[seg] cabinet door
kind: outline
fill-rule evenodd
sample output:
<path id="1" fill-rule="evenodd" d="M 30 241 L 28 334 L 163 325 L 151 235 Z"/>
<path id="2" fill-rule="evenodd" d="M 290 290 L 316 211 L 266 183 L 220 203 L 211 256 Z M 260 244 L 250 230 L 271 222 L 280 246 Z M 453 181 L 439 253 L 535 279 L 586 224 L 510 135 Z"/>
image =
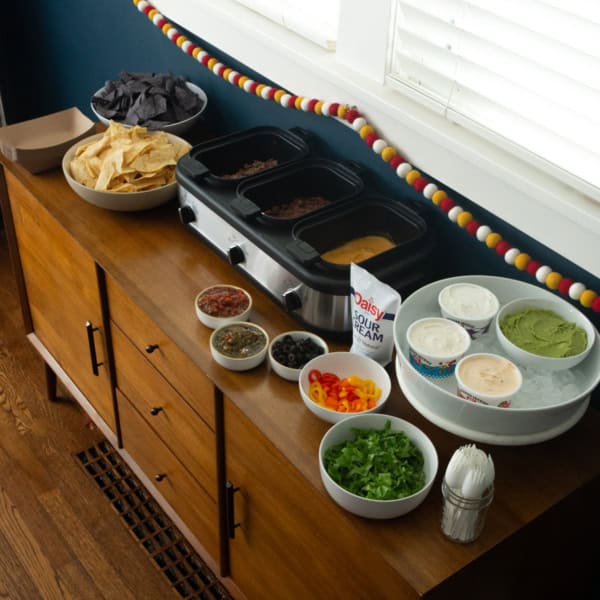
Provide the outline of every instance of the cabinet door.
<path id="1" fill-rule="evenodd" d="M 34 333 L 112 430 L 115 431 L 115 419 L 102 323 L 102 317 L 95 263 L 33 197 L 12 177 L 8 175 L 7 180 L 10 202 Z M 92 371 L 91 350 L 95 349 L 97 363 L 103 363 L 97 370 L 97 375 Z"/>
<path id="2" fill-rule="evenodd" d="M 322 491 L 315 488 L 291 465 L 235 406 L 227 397 L 224 409 L 226 472 L 229 483 L 233 485 L 233 511 L 228 510 L 227 527 L 235 537 L 229 539 L 230 575 L 249 600 L 266 598 L 291 599 L 305 598 L 360 599 L 415 598 L 415 592 L 391 570 L 380 555 L 375 554 L 339 508 Z"/>

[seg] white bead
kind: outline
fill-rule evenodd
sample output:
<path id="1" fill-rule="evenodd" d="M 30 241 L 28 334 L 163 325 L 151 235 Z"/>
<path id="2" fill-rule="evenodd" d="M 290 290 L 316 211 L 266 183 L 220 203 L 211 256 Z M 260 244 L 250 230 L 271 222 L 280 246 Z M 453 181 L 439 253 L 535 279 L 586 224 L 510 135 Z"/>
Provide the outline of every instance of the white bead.
<path id="1" fill-rule="evenodd" d="M 352 127 L 355 131 L 359 131 L 363 126 L 367 124 L 367 122 L 365 118 L 361 117 L 357 117 L 352 123 L 351 125 Z"/>
<path id="2" fill-rule="evenodd" d="M 188 50 L 190 46 L 194 45 L 193 44 L 190 40 L 186 40 L 182 43 L 181 48 L 181 50 L 186 53 L 187 53 Z"/>
<path id="3" fill-rule="evenodd" d="M 329 113 L 330 105 L 331 107 L 331 102 L 324 102 L 321 109 L 322 115 L 327 116 L 331 116 Z"/>
<path id="4" fill-rule="evenodd" d="M 311 99 L 309 98 L 303 98 L 300 105 L 301 110 L 306 112 L 307 110 L 308 112 L 309 104 Z"/>
<path id="5" fill-rule="evenodd" d="M 569 288 L 569 297 L 574 300 L 578 301 L 583 292 L 587 289 L 584 284 L 579 282 L 574 282 Z"/>
<path id="6" fill-rule="evenodd" d="M 146 7 L 150 5 L 149 4 L 147 1 L 143 0 L 142 0 L 138 3 L 137 7 L 140 12 L 143 12 Z"/>
<path id="7" fill-rule="evenodd" d="M 161 13 L 157 13 L 153 16 L 152 20 L 154 24 L 154 25 L 158 26 L 158 21 L 164 18 L 162 14 Z"/>
<path id="8" fill-rule="evenodd" d="M 167 31 L 167 36 L 171 41 L 175 35 L 179 33 L 176 28 L 172 27 Z"/>
<path id="9" fill-rule="evenodd" d="M 212 71 L 213 73 L 218 75 L 219 68 L 224 66 L 222 63 L 218 62 L 213 66 Z"/>
<path id="10" fill-rule="evenodd" d="M 412 166 L 408 163 L 402 163 L 396 168 L 396 173 L 398 177 L 403 178 L 412 170 Z"/>
<path id="11" fill-rule="evenodd" d="M 228 78 L 229 83 L 234 83 L 234 79 L 237 74 L 238 76 L 238 72 L 237 71 L 233 71 L 229 73 Z"/>
<path id="12" fill-rule="evenodd" d="M 376 139 L 372 145 L 372 149 L 375 153 L 380 154 L 383 150 L 388 145 L 386 141 L 382 139 Z"/>
<path id="13" fill-rule="evenodd" d="M 543 265 L 538 268 L 535 274 L 537 281 L 541 283 L 545 283 L 546 278 L 548 274 L 552 272 L 552 268 L 546 265 Z"/>
<path id="14" fill-rule="evenodd" d="M 289 100 L 291 99 L 291 95 L 286 93 L 287 94 L 282 95 L 280 99 L 280 104 L 284 107 L 288 107 Z"/>
<path id="15" fill-rule="evenodd" d="M 485 241 L 487 237 L 492 231 L 490 227 L 486 225 L 482 225 L 477 229 L 476 234 L 477 239 L 481 242 L 485 242 Z"/>
<path id="16" fill-rule="evenodd" d="M 448 213 L 448 217 L 452 222 L 456 222 L 457 220 L 458 215 L 463 212 L 464 209 L 460 206 L 454 206 Z"/>
<path id="17" fill-rule="evenodd" d="M 196 58 L 198 62 L 202 62 L 203 57 L 207 56 L 208 54 L 206 51 L 202 50 L 201 50 L 198 54 Z"/>
<path id="18" fill-rule="evenodd" d="M 272 87 L 270 86 L 266 86 L 262 89 L 261 94 L 262 98 L 264 99 L 268 99 L 269 94 L 272 89 Z"/>
<path id="19" fill-rule="evenodd" d="M 423 194 L 427 199 L 431 199 L 433 195 L 438 189 L 436 185 L 432 183 L 428 183 L 423 190 Z"/>
<path id="20" fill-rule="evenodd" d="M 517 248 L 512 247 L 514 248 L 511 248 L 505 253 L 504 258 L 505 262 L 511 265 L 513 265 L 517 256 L 522 252 Z"/>
<path id="21" fill-rule="evenodd" d="M 254 81 L 250 79 L 249 79 L 244 82 L 243 87 L 244 91 L 249 92 L 250 90 L 251 85 L 255 82 Z"/>

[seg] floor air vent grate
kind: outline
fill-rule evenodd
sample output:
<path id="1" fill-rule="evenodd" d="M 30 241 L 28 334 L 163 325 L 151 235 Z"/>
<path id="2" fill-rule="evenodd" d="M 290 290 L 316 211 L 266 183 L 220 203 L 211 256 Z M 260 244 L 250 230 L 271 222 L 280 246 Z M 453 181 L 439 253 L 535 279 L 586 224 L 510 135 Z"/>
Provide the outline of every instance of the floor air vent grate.
<path id="1" fill-rule="evenodd" d="M 81 467 L 93 480 L 109 501 L 129 531 L 150 556 L 153 564 L 163 574 L 180 597 L 189 600 L 228 600 L 232 598 L 215 576 L 148 492 L 138 478 L 134 475 L 118 453 L 107 441 L 103 440 L 95 446 L 75 454 Z"/>

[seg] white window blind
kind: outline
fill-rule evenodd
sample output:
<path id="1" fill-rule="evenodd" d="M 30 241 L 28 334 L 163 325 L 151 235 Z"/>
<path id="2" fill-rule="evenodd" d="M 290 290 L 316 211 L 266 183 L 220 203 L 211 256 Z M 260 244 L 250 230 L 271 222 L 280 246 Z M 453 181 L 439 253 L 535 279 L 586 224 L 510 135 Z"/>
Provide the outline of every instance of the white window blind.
<path id="1" fill-rule="evenodd" d="M 600 2 L 593 0 L 396 0 L 388 80 L 429 104 L 452 120 L 481 134 L 549 172 L 559 176 L 578 189 L 600 201 Z"/>
<path id="2" fill-rule="evenodd" d="M 340 0 L 237 0 L 237 2 L 251 9 L 276 22 L 329 50 L 335 50 L 339 17 Z"/>

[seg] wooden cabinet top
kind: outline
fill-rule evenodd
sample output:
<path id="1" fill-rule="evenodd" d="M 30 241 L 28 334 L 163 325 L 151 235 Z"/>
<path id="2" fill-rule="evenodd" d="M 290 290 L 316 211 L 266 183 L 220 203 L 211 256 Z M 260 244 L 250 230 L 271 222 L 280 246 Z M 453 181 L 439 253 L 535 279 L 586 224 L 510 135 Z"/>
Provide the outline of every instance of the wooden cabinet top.
<path id="1" fill-rule="evenodd" d="M 255 305 L 252 320 L 264 327 L 271 336 L 300 327 L 289 315 L 206 245 L 181 225 L 178 219 L 176 201 L 146 212 L 124 213 L 107 211 L 86 203 L 71 190 L 59 169 L 34 176 L 2 157 L 2 165 L 39 200 L 41 210 L 47 210 L 87 253 L 119 283 L 127 294 L 238 407 L 303 476 L 310 493 L 326 494 L 321 484 L 317 459 L 319 443 L 329 424 L 319 420 L 304 407 L 295 383 L 285 381 L 272 372 L 266 362 L 252 371 L 239 373 L 225 370 L 212 360 L 208 344 L 211 331 L 198 321 L 194 309 L 194 298 L 201 289 L 212 284 L 224 282 L 242 286 L 252 294 Z M 539 517 L 565 504 L 569 498 L 598 489 L 600 458 L 598 439 L 600 413 L 591 408 L 576 426 L 556 439 L 532 446 L 512 447 L 477 445 L 492 454 L 496 467 L 496 491 L 483 534 L 474 544 L 460 545 L 446 540 L 440 531 L 441 501 L 440 487 L 442 474 L 453 451 L 466 441 L 431 424 L 418 414 L 402 396 L 394 372 L 390 367 L 393 386 L 388 412 L 413 422 L 430 436 L 438 451 L 441 466 L 434 487 L 423 505 L 408 515 L 391 521 L 373 522 L 346 514 L 347 525 L 364 536 L 365 544 L 376 545 L 381 556 L 421 595 L 430 592 L 434 597 L 436 588 L 455 574 L 474 573 L 474 565 L 485 564 L 485 557 L 493 548 L 500 560 L 511 561 L 501 551 L 510 543 L 520 543 L 527 538 L 527 526 Z M 332 349 L 348 349 L 344 345 L 328 340 Z M 532 557 L 516 557 L 511 554 L 513 560 L 534 561 Z"/>

